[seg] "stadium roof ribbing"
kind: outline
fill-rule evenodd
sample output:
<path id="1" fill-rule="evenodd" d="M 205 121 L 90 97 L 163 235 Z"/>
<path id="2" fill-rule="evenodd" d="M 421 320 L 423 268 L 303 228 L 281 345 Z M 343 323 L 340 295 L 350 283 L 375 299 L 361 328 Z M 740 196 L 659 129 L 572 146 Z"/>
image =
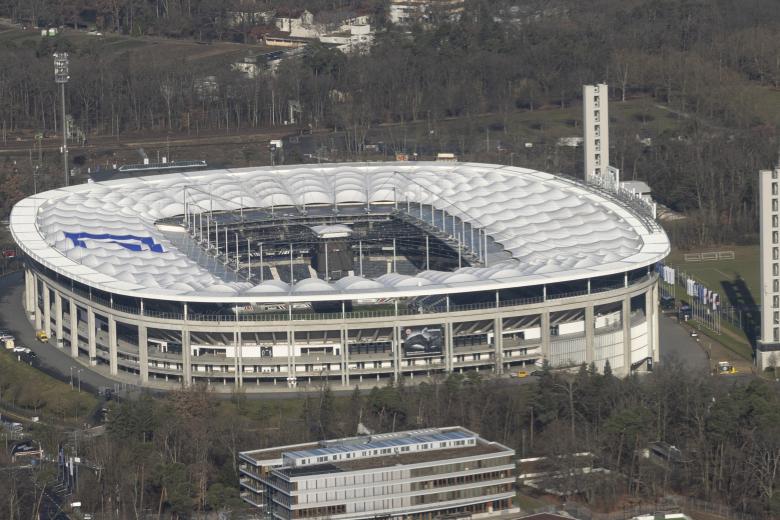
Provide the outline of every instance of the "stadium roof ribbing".
<path id="1" fill-rule="evenodd" d="M 41 193 L 20 201 L 11 212 L 11 230 L 14 238 L 28 256 L 57 273 L 97 289 L 135 297 L 197 302 L 282 302 L 401 297 L 501 289 L 610 275 L 652 264 L 668 254 L 669 242 L 663 231 L 614 198 L 566 179 L 530 169 L 485 164 L 483 163 L 357 163 L 232 169 L 179 173 L 73 186 Z M 156 223 L 183 215 L 185 199 L 190 210 L 203 213 L 213 211 L 237 211 L 241 208 L 301 207 L 327 205 L 412 203 L 443 211 L 487 234 L 492 248 L 487 267 L 465 267 L 452 272 L 424 271 L 413 276 L 391 273 L 370 281 L 355 275 L 332 283 L 311 278 L 291 285 L 276 279 L 257 284 L 225 280 L 196 263 L 172 244 Z"/>

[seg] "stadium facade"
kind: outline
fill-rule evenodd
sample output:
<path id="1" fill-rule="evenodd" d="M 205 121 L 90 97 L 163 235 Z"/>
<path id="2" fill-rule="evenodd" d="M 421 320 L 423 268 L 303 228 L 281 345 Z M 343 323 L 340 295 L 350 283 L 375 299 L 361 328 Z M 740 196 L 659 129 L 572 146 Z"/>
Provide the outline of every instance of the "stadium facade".
<path id="1" fill-rule="evenodd" d="M 11 212 L 11 232 L 26 256 L 24 305 L 34 325 L 75 358 L 114 379 L 165 389 L 204 381 L 218 388 L 244 387 L 248 391 L 324 380 L 343 385 L 402 378 L 406 380 L 468 370 L 501 374 L 517 367 L 540 365 L 545 358 L 554 368 L 593 362 L 601 370 L 607 361 L 615 373 L 624 374 L 658 357 L 657 277 L 654 265 L 670 252 L 664 231 L 636 205 L 570 179 L 528 169 L 485 164 L 421 163 L 359 163 L 251 168 L 178 173 L 75 186 L 46 192 L 21 200 Z"/>

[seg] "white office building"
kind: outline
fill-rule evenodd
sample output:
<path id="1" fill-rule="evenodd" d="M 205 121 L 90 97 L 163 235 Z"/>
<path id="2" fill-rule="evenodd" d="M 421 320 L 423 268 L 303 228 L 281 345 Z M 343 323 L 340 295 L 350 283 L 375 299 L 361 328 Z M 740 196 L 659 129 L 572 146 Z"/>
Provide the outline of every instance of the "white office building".
<path id="1" fill-rule="evenodd" d="M 780 182 L 780 162 L 774 170 L 763 170 L 759 172 L 760 214 L 760 239 L 761 311 L 761 335 L 756 348 L 755 359 L 758 369 L 762 371 L 767 368 L 780 365 L 780 210 L 780 190 L 778 186 Z"/>
<path id="2" fill-rule="evenodd" d="M 462 427 L 441 428 L 348 438 L 244 452 L 240 453 L 241 495 L 243 500 L 261 509 L 269 518 L 288 519 L 302 518 L 341 519 L 384 518 L 422 519 L 454 514 L 463 515 L 509 510 L 513 505 L 515 475 L 514 450 L 500 444 L 488 441 Z"/>

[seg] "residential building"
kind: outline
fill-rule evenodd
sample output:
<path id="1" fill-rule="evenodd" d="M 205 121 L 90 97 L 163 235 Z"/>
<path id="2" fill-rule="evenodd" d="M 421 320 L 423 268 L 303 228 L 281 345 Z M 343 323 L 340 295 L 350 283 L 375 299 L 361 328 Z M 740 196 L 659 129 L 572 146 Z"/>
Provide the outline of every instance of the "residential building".
<path id="1" fill-rule="evenodd" d="M 761 335 L 756 347 L 755 360 L 759 372 L 771 367 L 780 366 L 780 207 L 780 159 L 777 166 L 772 170 L 763 170 L 759 172 L 760 222 L 760 265 L 761 287 Z"/>
<path id="2" fill-rule="evenodd" d="M 428 22 L 438 14 L 438 15 L 453 19 L 457 19 L 463 11 L 464 0 L 391 0 L 389 15 L 391 23 L 400 24 L 408 24 L 418 22 Z"/>
<path id="3" fill-rule="evenodd" d="M 515 479 L 514 450 L 495 442 L 490 442 L 462 427 L 441 428 L 348 438 L 244 452 L 240 453 L 241 495 L 245 501 L 261 509 L 268 517 L 281 519 L 310 518 L 349 519 L 372 518 L 427 518 L 433 515 L 494 512 L 511 509 Z"/>

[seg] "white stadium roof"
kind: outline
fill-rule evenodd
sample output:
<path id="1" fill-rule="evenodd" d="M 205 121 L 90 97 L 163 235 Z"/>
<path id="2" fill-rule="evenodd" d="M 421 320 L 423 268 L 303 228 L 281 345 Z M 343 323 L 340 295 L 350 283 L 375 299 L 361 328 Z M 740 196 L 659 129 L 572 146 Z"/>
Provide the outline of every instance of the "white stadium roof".
<path id="1" fill-rule="evenodd" d="M 79 185 L 38 194 L 20 201 L 11 213 L 11 231 L 19 246 L 33 259 L 60 274 L 97 289 L 130 296 L 181 301 L 276 302 L 395 297 L 477 291 L 551 283 L 609 275 L 652 264 L 668 255 L 669 243 L 665 233 L 616 200 L 567 179 L 528 169 L 484 164 L 460 163 L 357 163 L 246 168 L 169 174 Z M 487 267 L 466 267 L 451 272 L 425 271 L 413 276 L 388 274 L 373 280 L 352 276 L 331 283 L 315 279 L 304 279 L 292 286 L 278 279 L 256 284 L 223 280 L 177 249 L 155 224 L 158 220 L 184 214 L 184 187 L 190 210 L 218 211 L 291 205 L 374 203 L 401 201 L 431 205 L 483 229 L 505 253 L 491 257 Z"/>

